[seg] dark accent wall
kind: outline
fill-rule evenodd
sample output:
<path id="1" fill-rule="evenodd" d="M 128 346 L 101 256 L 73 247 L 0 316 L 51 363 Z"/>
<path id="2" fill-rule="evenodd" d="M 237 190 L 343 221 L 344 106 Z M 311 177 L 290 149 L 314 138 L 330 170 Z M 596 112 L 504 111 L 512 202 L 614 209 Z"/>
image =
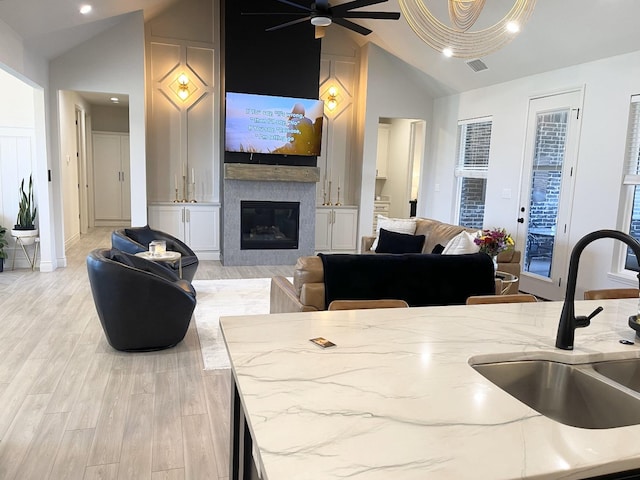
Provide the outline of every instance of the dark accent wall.
<path id="1" fill-rule="evenodd" d="M 243 12 L 306 12 L 273 0 L 221 0 L 222 16 L 223 67 L 224 75 L 224 91 L 306 98 L 318 98 L 321 42 L 315 39 L 314 28 L 309 22 L 305 22 L 267 33 L 264 29 L 301 17 L 289 15 L 242 15 Z M 251 163 L 316 166 L 317 157 L 292 156 L 225 152 L 224 159 L 225 163 Z M 301 4 L 311 4 L 312 0 L 295 0 Z"/>

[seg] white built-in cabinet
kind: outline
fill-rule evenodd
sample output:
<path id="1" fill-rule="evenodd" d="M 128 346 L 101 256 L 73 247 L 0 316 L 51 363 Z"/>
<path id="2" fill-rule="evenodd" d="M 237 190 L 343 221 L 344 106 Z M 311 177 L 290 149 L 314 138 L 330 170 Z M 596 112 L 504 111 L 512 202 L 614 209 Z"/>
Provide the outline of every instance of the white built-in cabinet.
<path id="1" fill-rule="evenodd" d="M 178 238 L 188 245 L 197 255 L 202 260 L 219 260 L 220 256 L 220 205 L 205 203 L 172 203 L 168 204 L 153 204 L 148 206 L 148 222 L 150 227 L 170 234 Z"/>
<path id="2" fill-rule="evenodd" d="M 379 124 L 378 127 L 377 152 L 376 163 L 376 178 L 383 179 L 387 179 L 389 147 L 389 139 L 391 128 L 391 126 L 387 124 Z"/>
<path id="3" fill-rule="evenodd" d="M 130 155 L 129 142 L 129 135 L 124 133 L 94 132 L 92 136 L 93 152 L 94 217 L 96 226 L 106 226 L 115 225 L 130 221 L 131 215 Z"/>
<path id="4" fill-rule="evenodd" d="M 345 206 L 321 206 L 316 208 L 316 236 L 315 251 L 327 253 L 335 252 L 348 253 L 355 253 L 357 250 L 357 234 L 358 212 L 357 207 Z"/>

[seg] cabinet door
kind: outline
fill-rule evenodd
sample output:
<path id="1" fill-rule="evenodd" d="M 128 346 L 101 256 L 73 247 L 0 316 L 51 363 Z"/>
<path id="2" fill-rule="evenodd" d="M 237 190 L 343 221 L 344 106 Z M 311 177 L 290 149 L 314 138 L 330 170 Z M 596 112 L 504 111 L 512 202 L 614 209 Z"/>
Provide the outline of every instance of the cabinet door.
<path id="1" fill-rule="evenodd" d="M 185 207 L 186 213 L 186 243 L 195 251 L 216 251 L 220 249 L 219 232 L 219 208 L 214 206 L 190 206 Z"/>
<path id="2" fill-rule="evenodd" d="M 353 209 L 335 209 L 332 230 L 332 250 L 337 251 L 356 251 L 357 245 L 357 210 Z"/>
<path id="3" fill-rule="evenodd" d="M 150 227 L 155 230 L 159 230 L 169 234 L 185 242 L 184 223 L 185 208 L 181 205 L 171 206 L 153 205 L 148 207 L 148 222 Z"/>
<path id="4" fill-rule="evenodd" d="M 333 216 L 333 209 L 319 208 L 316 211 L 315 245 L 315 251 L 320 252 L 327 252 L 331 250 L 331 223 Z"/>
<path id="5" fill-rule="evenodd" d="M 105 134 L 93 134 L 94 206 L 96 220 L 122 220 L 121 183 L 121 148 L 119 135 Z"/>

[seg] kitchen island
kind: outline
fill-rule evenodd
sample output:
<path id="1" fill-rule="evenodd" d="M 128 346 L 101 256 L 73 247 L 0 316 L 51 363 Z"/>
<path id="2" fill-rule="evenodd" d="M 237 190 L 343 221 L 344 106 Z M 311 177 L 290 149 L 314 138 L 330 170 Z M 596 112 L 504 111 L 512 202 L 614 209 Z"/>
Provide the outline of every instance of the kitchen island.
<path id="1" fill-rule="evenodd" d="M 346 479 L 579 479 L 640 468 L 640 425 L 605 429 L 587 429 L 568 426 L 545 417 L 500 389 L 472 368 L 471 364 L 510 360 L 545 359 L 572 364 L 615 359 L 640 358 L 640 343 L 625 346 L 620 339 L 635 341 L 635 332 L 628 327 L 626 319 L 637 311 L 637 300 L 576 301 L 576 315 L 587 315 L 601 304 L 605 310 L 592 320 L 591 326 L 576 330 L 574 351 L 558 350 L 554 346 L 562 302 L 553 302 L 279 314 L 221 318 L 221 325 L 232 366 L 232 428 L 232 478 L 248 478 L 248 465 L 252 456 L 263 480 Z M 324 349 L 308 341 L 321 336 L 337 344 Z M 243 463 L 241 452 L 249 452 Z"/>

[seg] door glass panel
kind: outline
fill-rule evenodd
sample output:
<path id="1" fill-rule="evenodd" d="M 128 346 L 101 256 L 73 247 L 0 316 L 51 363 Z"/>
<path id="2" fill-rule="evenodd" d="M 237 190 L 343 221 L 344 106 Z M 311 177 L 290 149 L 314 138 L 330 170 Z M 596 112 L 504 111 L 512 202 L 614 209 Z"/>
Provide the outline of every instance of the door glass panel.
<path id="1" fill-rule="evenodd" d="M 529 212 L 524 260 L 524 271 L 550 278 L 556 237 L 556 228 L 559 210 L 562 182 L 562 172 L 565 155 L 569 109 L 541 113 L 537 115 L 534 155 L 532 166 L 529 205 Z"/>

